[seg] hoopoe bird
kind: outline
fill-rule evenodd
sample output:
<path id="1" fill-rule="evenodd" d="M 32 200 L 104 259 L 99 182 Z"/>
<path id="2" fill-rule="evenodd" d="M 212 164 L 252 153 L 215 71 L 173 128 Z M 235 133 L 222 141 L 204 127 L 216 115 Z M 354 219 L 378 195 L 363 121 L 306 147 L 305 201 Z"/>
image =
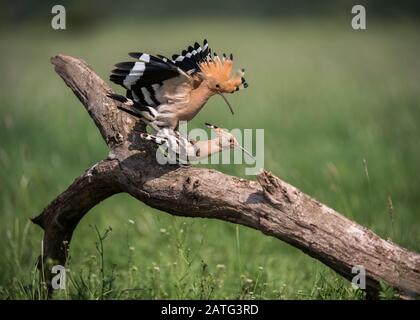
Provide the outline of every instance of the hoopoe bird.
<path id="1" fill-rule="evenodd" d="M 228 58 L 225 54 L 220 58 L 215 52 L 212 56 L 207 40 L 204 40 L 202 47 L 196 42 L 194 47 L 190 46 L 180 54 L 174 54 L 171 59 L 161 55 L 154 56 L 146 53 L 134 52 L 128 54 L 137 61 L 117 63 L 110 77 L 111 81 L 124 87 L 127 91 L 126 96 L 111 94 L 110 97 L 123 103 L 120 109 L 139 118 L 153 129 L 153 134 L 148 138 L 158 144 L 170 143 L 172 148 L 185 149 L 186 154 L 192 150 L 204 157 L 209 152 L 220 152 L 224 147 L 207 148 L 206 152 L 196 151 L 200 148 L 193 147 L 193 143 L 185 137 L 181 137 L 177 131 L 180 121 L 188 121 L 195 117 L 212 95 L 221 95 L 233 114 L 233 109 L 223 93 L 232 93 L 248 86 L 244 77 L 244 68 L 232 75 L 233 61 L 232 53 Z M 216 135 L 223 136 L 219 131 L 215 131 Z M 142 134 L 143 138 L 147 138 L 147 134 Z M 181 147 L 184 143 L 187 147 L 186 149 Z M 225 141 L 223 137 L 217 141 Z"/>
<path id="2" fill-rule="evenodd" d="M 176 162 L 177 163 L 188 163 L 208 157 L 212 154 L 220 152 L 227 149 L 239 148 L 254 160 L 255 160 L 254 156 L 239 144 L 234 135 L 214 125 L 205 122 L 206 126 L 212 129 L 217 138 L 203 141 L 193 141 L 182 135 L 177 131 L 168 132 L 173 129 L 163 129 L 157 132 L 157 135 L 153 135 L 145 133 L 141 133 L 141 137 L 146 140 L 152 141 L 158 145 L 164 147 L 163 151 L 168 159 Z"/>

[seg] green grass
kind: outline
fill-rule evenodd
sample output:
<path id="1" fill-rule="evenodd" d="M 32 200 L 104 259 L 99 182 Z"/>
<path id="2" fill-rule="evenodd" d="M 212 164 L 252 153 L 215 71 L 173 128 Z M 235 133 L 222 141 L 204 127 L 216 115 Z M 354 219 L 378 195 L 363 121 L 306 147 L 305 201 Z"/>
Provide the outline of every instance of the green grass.
<path id="1" fill-rule="evenodd" d="M 36 259 L 40 251 L 42 231 L 28 220 L 37 214 L 87 168 L 107 156 L 107 149 L 91 119 L 72 93 L 55 73 L 49 62 L 51 55 L 62 53 L 83 57 L 105 80 L 114 63 L 126 58 L 126 53 L 137 49 L 152 53 L 172 54 L 193 41 L 207 37 L 217 53 L 233 51 L 238 68 L 245 67 L 249 88 L 229 98 L 237 111 L 235 117 L 231 116 L 220 98 L 214 97 L 191 125 L 201 128 L 206 120 L 228 128 L 265 128 L 265 167 L 292 184 L 384 237 L 412 250 L 420 251 L 420 185 L 418 177 L 420 125 L 419 42 L 418 25 L 399 22 L 387 24 L 371 21 L 367 31 L 357 32 L 350 29 L 348 21 L 221 21 L 208 18 L 203 21 L 140 22 L 123 24 L 112 22 L 83 30 L 52 31 L 48 26 L 30 26 L 1 31 L 2 48 L 1 52 L 0 141 L 0 299 L 32 299 L 42 297 L 37 287 Z M 57 294 L 57 298 L 102 299 L 166 298 L 315 299 L 356 299 L 364 296 L 328 268 L 288 245 L 253 230 L 220 221 L 174 217 L 150 208 L 123 194 L 112 197 L 96 207 L 85 217 L 76 230 L 71 245 L 67 289 Z M 244 166 L 213 166 L 229 174 L 244 176 Z M 102 235 L 108 227 L 112 229 L 101 242 L 96 231 Z M 102 241 L 103 252 L 96 249 Z"/>

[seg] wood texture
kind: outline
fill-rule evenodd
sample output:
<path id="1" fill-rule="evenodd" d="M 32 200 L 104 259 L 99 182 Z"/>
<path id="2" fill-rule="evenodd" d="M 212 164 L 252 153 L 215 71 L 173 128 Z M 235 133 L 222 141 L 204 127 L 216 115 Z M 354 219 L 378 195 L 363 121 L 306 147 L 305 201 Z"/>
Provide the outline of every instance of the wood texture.
<path id="1" fill-rule="evenodd" d="M 118 102 L 106 97 L 112 90 L 104 81 L 100 79 L 84 61 L 69 56 L 59 55 L 51 59 L 56 71 L 73 91 L 86 108 L 110 149 L 109 157 L 95 165 L 74 181 L 72 185 L 48 205 L 33 221 L 44 229 L 44 250 L 42 260 L 44 274 L 48 281 L 51 276 L 47 268 L 53 263 L 65 264 L 72 234 L 78 223 L 91 208 L 101 201 L 116 193 L 125 192 L 152 207 L 175 215 L 219 219 L 247 226 L 258 230 L 267 235 L 275 237 L 292 245 L 325 264 L 347 279 L 353 279 L 352 267 L 360 265 L 366 269 L 366 289 L 369 297 L 377 298 L 381 280 L 392 286 L 405 298 L 417 298 L 420 293 L 420 255 L 381 238 L 368 229 L 350 220 L 266 171 L 257 176 L 257 181 L 251 181 L 223 174 L 217 171 L 190 166 L 158 165 L 155 159 L 155 146 L 138 138 L 138 132 L 144 130 L 144 126 L 125 113 L 117 111 Z"/>

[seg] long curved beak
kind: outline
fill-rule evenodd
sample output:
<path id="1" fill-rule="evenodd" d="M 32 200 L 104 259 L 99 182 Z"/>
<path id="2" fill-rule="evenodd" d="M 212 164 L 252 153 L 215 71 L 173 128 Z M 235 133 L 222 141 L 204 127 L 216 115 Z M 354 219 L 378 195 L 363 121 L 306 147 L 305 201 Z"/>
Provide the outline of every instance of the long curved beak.
<path id="1" fill-rule="evenodd" d="M 218 93 L 221 97 L 222 95 L 222 97 L 228 106 L 233 116 L 234 114 L 234 112 L 229 102 L 225 96 L 221 93 L 220 92 Z"/>
<path id="2" fill-rule="evenodd" d="M 256 158 L 248 151 L 243 147 L 239 145 L 237 145 L 240 149 L 255 161 L 256 161 Z"/>

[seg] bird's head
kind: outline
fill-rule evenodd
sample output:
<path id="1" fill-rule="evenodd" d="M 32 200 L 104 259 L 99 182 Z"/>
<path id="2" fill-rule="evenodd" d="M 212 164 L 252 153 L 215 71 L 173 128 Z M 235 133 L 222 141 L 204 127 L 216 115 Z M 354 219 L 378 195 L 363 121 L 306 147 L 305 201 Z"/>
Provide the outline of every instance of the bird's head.
<path id="1" fill-rule="evenodd" d="M 252 154 L 239 144 L 235 136 L 231 133 L 227 131 L 209 123 L 205 123 L 205 125 L 214 131 L 218 139 L 218 144 L 221 149 L 231 149 L 238 148 L 240 149 L 255 161 L 257 161 L 256 160 Z"/>
<path id="2" fill-rule="evenodd" d="M 223 94 L 226 93 L 232 93 L 248 86 L 244 77 L 244 69 L 239 70 L 232 74 L 233 62 L 233 56 L 227 57 L 224 53 L 221 59 L 215 52 L 213 57 L 209 57 L 203 62 L 199 64 L 201 74 L 208 87 L 214 94 L 218 94 L 222 96 L 233 114 L 233 111 L 227 99 Z"/>

